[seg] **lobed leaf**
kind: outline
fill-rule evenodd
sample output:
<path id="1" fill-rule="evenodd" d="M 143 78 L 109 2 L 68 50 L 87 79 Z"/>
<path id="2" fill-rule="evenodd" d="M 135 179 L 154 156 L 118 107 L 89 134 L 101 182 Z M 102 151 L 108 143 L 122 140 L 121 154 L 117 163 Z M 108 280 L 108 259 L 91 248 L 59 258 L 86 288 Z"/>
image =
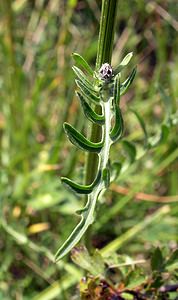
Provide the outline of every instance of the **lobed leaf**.
<path id="1" fill-rule="evenodd" d="M 79 98 L 85 115 L 91 122 L 96 123 L 99 125 L 103 125 L 105 121 L 105 119 L 103 115 L 100 115 L 95 112 L 85 100 L 83 96 L 78 92 L 76 92 L 76 93 Z"/>
<path id="2" fill-rule="evenodd" d="M 120 93 L 121 96 L 125 94 L 129 88 L 135 77 L 137 68 L 135 67 L 132 71 L 128 78 L 125 80 L 123 84 L 121 84 Z"/>
<path id="3" fill-rule="evenodd" d="M 88 98 L 88 99 L 96 104 L 99 104 L 100 100 L 100 99 L 96 94 L 91 91 L 93 90 L 91 90 L 80 81 L 78 80 L 76 80 L 76 83 L 77 85 L 80 89 L 83 96 Z"/>
<path id="4" fill-rule="evenodd" d="M 95 199 L 91 199 L 88 195 L 88 200 L 86 205 L 84 209 L 82 211 L 81 220 L 64 243 L 59 249 L 56 254 L 55 256 L 55 260 L 56 262 L 66 255 L 67 253 L 71 251 L 71 250 L 80 240 L 90 225 L 93 223 L 94 219 L 94 211 L 96 203 L 96 197 Z"/>
<path id="5" fill-rule="evenodd" d="M 101 151 L 103 144 L 103 142 L 94 143 L 90 141 L 86 138 L 74 128 L 74 127 L 67 123 L 64 123 L 64 129 L 70 141 L 76 146 L 85 151 L 94 152 L 98 153 Z"/>
<path id="6" fill-rule="evenodd" d="M 98 166 L 99 170 L 96 178 L 92 184 L 88 185 L 81 185 L 65 177 L 61 178 L 62 182 L 75 192 L 87 195 L 87 202 L 85 206 L 77 212 L 81 217 L 80 221 L 67 239 L 57 252 L 55 257 L 57 261 L 67 254 L 80 240 L 88 228 L 93 222 L 96 203 L 98 197 L 103 190 L 109 186 L 110 180 L 110 171 L 112 171 L 112 167 L 115 167 L 116 171 L 115 173 L 119 173 L 121 169 L 121 164 L 117 163 L 110 167 L 109 158 L 109 149 L 111 145 L 111 140 L 115 141 L 120 138 L 123 132 L 123 121 L 121 111 L 119 107 L 120 96 L 126 92 L 133 80 L 136 72 L 136 67 L 132 72 L 125 82 L 121 86 L 120 81 L 120 74 L 116 75 L 113 86 L 113 80 L 104 82 L 99 82 L 98 88 L 100 92 L 100 97 L 86 76 L 78 67 L 74 66 L 73 69 L 78 78 L 75 82 L 81 91 L 76 93 L 82 105 L 86 117 L 91 121 L 100 125 L 104 125 L 103 136 L 102 142 L 94 143 L 90 141 L 68 123 L 64 123 L 64 128 L 70 141 L 75 145 L 83 150 L 91 152 L 100 153 Z M 134 145 L 127 141 L 124 141 L 123 144 L 131 162 L 131 163 L 135 160 L 136 154 L 136 150 Z M 73 56 L 78 65 L 82 66 L 91 76 L 93 72 L 85 60 L 79 55 L 74 53 Z M 87 99 L 93 102 L 97 105 L 102 105 L 105 115 L 100 115 L 95 112 L 88 103 Z M 123 59 L 120 65 L 116 70 L 121 70 L 128 64 L 132 56 L 132 52 Z M 114 112 L 115 122 L 113 127 L 110 132 L 112 108 Z"/>
<path id="7" fill-rule="evenodd" d="M 92 69 L 82 56 L 77 53 L 73 53 L 72 56 L 76 63 L 84 68 L 85 71 L 88 72 L 89 75 L 93 76 L 93 71 Z"/>

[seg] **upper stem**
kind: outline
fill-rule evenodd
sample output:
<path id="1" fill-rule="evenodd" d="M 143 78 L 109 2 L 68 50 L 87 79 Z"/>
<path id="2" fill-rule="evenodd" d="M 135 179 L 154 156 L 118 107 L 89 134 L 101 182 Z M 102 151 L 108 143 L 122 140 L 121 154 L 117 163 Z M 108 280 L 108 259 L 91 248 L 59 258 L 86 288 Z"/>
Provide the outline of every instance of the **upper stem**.
<path id="1" fill-rule="evenodd" d="M 98 46 L 96 64 L 96 71 L 98 71 L 103 63 L 107 63 L 111 64 L 112 51 L 113 47 L 114 34 L 116 19 L 118 0 L 102 0 L 102 9 L 101 13 L 100 26 Z M 86 172 L 85 183 L 90 184 L 95 178 L 98 167 L 98 156 L 94 153 L 88 153 L 87 157 L 86 166 Z M 101 131 L 100 127 L 95 124 L 92 124 L 91 131 L 91 141 L 98 142 L 101 138 Z M 97 113 L 101 113 L 101 107 L 96 106 L 95 110 Z"/>
<path id="2" fill-rule="evenodd" d="M 100 68 L 103 63 L 107 63 L 111 64 L 111 60 L 113 47 L 114 35 L 116 19 L 118 0 L 103 0 L 102 3 L 102 9 L 100 23 L 100 27 L 98 45 L 97 55 L 96 64 L 96 71 Z"/>

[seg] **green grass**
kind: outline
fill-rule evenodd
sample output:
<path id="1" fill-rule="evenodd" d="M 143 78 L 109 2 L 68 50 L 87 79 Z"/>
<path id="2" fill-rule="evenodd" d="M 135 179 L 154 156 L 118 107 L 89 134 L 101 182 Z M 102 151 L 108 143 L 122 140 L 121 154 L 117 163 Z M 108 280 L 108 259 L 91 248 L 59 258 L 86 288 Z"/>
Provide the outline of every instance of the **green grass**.
<path id="1" fill-rule="evenodd" d="M 1 212 L 0 243 L 0 299 L 10 300 L 47 299 L 71 299 L 76 292 L 76 286 L 82 273 L 67 257 L 56 265 L 52 262 L 55 252 L 72 230 L 77 222 L 74 212 L 84 204 L 64 188 L 59 179 L 61 175 L 82 180 L 85 156 L 68 143 L 63 131 L 62 124 L 66 120 L 85 133 L 87 125 L 75 96 L 74 75 L 71 68 L 72 63 L 71 52 L 78 52 L 94 67 L 96 56 L 100 10 L 96 1 L 56 1 L 12 1 L 12 7 L 6 5 L 11 2 L 1 0 L 0 21 L 0 166 L 0 198 Z M 121 103 L 126 127 L 125 134 L 129 141 L 136 142 L 141 149 L 143 145 L 144 135 L 130 108 L 137 110 L 144 119 L 150 134 L 157 134 L 171 106 L 172 113 L 176 112 L 178 93 L 177 83 L 178 73 L 176 17 L 178 13 L 178 5 L 176 0 L 152 1 L 152 6 L 142 1 L 132 0 L 132 5 L 127 1 L 120 0 L 113 56 L 113 65 L 116 66 L 126 53 L 133 51 L 135 59 L 131 64 L 131 69 L 136 63 L 138 67 L 137 76 L 129 93 L 121 99 Z M 106 251 L 110 245 L 120 253 L 126 253 L 135 259 L 148 256 L 153 246 L 166 247 L 168 252 L 177 246 L 178 215 L 177 202 L 164 204 L 134 199 L 135 192 L 165 196 L 178 195 L 177 184 L 178 151 L 177 130 L 175 125 L 171 130 L 167 142 L 150 151 L 132 165 L 116 182 L 118 186 L 127 187 L 129 191 L 127 195 L 118 194 L 111 188 L 104 197 L 98 213 L 96 222 L 93 227 L 93 245 Z M 112 150 L 113 159 L 117 160 L 118 156 L 125 160 L 123 149 L 120 144 Z M 159 91 L 161 85 L 168 98 Z M 160 15 L 159 5 L 163 6 L 163 15 Z M 158 219 L 153 216 L 163 212 Z M 167 20 L 165 11 L 171 16 Z"/>

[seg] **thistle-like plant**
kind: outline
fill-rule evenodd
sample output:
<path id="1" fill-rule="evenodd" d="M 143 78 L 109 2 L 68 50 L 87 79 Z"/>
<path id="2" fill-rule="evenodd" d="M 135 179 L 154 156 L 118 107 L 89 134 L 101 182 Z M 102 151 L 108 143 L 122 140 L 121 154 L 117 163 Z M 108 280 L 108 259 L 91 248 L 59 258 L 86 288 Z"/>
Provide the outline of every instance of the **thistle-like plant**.
<path id="1" fill-rule="evenodd" d="M 108 63 L 104 63 L 99 70 L 94 72 L 85 60 L 78 54 L 74 53 L 73 56 L 77 66 L 73 66 L 73 70 L 77 78 L 76 82 L 78 89 L 76 93 L 79 99 L 85 115 L 90 121 L 101 126 L 101 141 L 94 143 L 85 137 L 72 126 L 68 123 L 64 123 L 64 129 L 70 141 L 76 146 L 84 151 L 97 153 L 99 159 L 97 173 L 93 183 L 86 185 L 81 185 L 65 177 L 61 178 L 62 183 L 72 190 L 74 192 L 78 194 L 87 196 L 86 206 L 76 213 L 80 214 L 81 220 L 64 243 L 56 253 L 56 261 L 60 259 L 70 251 L 80 240 L 88 228 L 94 221 L 95 209 L 98 198 L 103 191 L 108 188 L 109 184 L 113 180 L 112 171 L 114 168 L 119 172 L 120 168 L 120 164 L 116 163 L 112 165 L 109 158 L 111 145 L 122 138 L 124 127 L 121 109 L 120 108 L 120 97 L 126 93 L 132 82 L 136 73 L 136 68 L 134 68 L 128 78 L 123 82 L 121 82 L 121 72 L 127 65 L 132 57 L 132 53 L 129 53 L 118 66 L 114 70 Z M 92 104 L 100 106 L 102 114 L 99 114 L 93 109 Z M 79 69 L 81 66 L 83 70 Z"/>

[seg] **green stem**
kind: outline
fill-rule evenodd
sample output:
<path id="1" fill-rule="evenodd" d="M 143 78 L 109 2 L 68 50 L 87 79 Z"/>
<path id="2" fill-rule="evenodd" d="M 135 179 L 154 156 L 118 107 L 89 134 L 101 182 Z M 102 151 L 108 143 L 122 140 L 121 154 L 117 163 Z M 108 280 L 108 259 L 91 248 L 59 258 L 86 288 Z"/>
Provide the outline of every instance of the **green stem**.
<path id="1" fill-rule="evenodd" d="M 100 24 L 100 28 L 98 46 L 96 64 L 96 71 L 100 68 L 102 64 L 107 62 L 107 63 L 111 64 L 112 50 L 113 48 L 114 34 L 116 19 L 118 0 L 103 0 L 102 3 L 102 8 Z"/>
<path id="2" fill-rule="evenodd" d="M 116 18 L 117 8 L 118 4 L 118 0 L 103 0 L 102 3 L 102 9 L 100 22 L 100 26 L 98 46 L 96 64 L 96 71 L 100 68 L 102 64 L 107 62 L 107 63 L 111 64 L 111 60 L 112 52 L 113 47 L 114 33 Z M 98 160 L 97 155 L 93 153 L 89 153 L 87 157 L 86 168 L 86 173 L 85 184 L 89 184 L 94 180 L 96 173 L 98 165 Z M 94 124 L 93 123 L 91 130 L 91 140 L 94 142 L 98 142 L 100 139 L 101 135 L 101 131 L 98 125 Z M 96 112 L 100 113 L 100 108 L 98 105 L 95 110 L 96 110 Z"/>
<path id="3" fill-rule="evenodd" d="M 98 71 L 103 63 L 107 63 L 111 64 L 112 50 L 113 48 L 114 34 L 116 19 L 118 0 L 102 0 L 102 9 L 100 22 L 100 26 L 98 46 L 96 64 L 96 71 Z M 86 167 L 86 172 L 85 183 L 90 184 L 95 178 L 98 167 L 98 158 L 96 154 L 91 152 L 87 154 Z M 94 142 L 98 142 L 101 138 L 101 130 L 97 124 L 93 124 L 91 130 L 91 135 L 90 139 Z M 88 247 L 91 248 L 91 232 L 90 227 L 86 233 L 85 240 Z M 96 106 L 95 111 L 100 114 L 102 109 L 98 106 Z"/>

